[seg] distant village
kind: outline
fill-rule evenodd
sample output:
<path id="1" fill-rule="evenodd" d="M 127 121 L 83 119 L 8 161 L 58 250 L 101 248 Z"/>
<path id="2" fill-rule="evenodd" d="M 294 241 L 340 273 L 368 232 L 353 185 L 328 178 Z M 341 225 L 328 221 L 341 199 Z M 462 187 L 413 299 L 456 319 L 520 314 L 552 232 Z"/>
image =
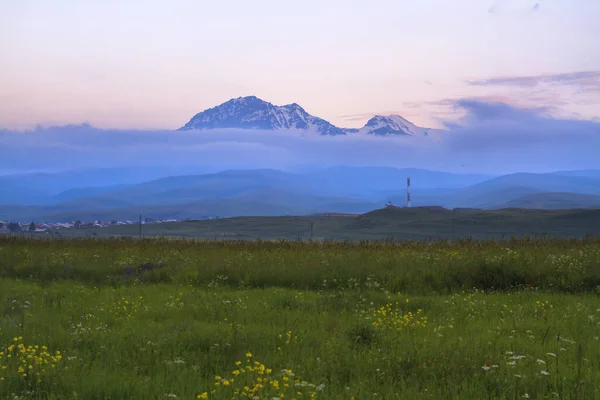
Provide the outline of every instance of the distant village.
<path id="1" fill-rule="evenodd" d="M 141 222 L 128 220 L 123 221 L 113 220 L 109 222 L 105 222 L 101 220 L 86 222 L 79 220 L 62 223 L 39 223 L 35 222 L 25 223 L 0 221 L 0 233 L 11 233 L 26 232 L 35 233 L 54 232 L 67 229 L 83 229 L 104 228 L 117 225 L 136 225 Z M 188 221 L 192 219 L 181 220 L 177 219 L 166 219 L 160 220 L 149 218 L 144 218 L 141 224 L 153 224 Z M 198 220 L 215 219 L 219 219 L 219 217 L 202 217 Z"/>

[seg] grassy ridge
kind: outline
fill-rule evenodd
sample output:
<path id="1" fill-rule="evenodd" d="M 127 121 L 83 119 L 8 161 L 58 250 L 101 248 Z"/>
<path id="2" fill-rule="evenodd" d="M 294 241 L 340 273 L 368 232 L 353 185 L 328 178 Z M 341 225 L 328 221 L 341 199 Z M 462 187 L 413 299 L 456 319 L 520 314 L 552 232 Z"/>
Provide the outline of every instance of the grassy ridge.
<path id="1" fill-rule="evenodd" d="M 47 399 L 193 399 L 271 398 L 364 399 L 591 399 L 600 398 L 600 306 L 598 300 L 600 280 L 600 241 L 596 239 L 524 239 L 503 241 L 336 243 L 104 239 L 42 240 L 3 237 L 0 241 L 0 374 L 0 398 Z"/>
<path id="2" fill-rule="evenodd" d="M 311 237 L 311 226 L 314 240 L 358 241 L 363 240 L 380 240 L 390 238 L 408 240 L 433 240 L 471 237 L 478 240 L 499 239 L 504 237 L 541 235 L 557 237 L 571 237 L 600 236 L 600 210 L 533 210 L 513 209 L 491 210 L 463 209 L 450 210 L 439 207 L 413 207 L 409 208 L 383 209 L 359 215 L 341 215 L 257 217 L 240 217 L 211 220 L 151 224 L 143 225 L 142 229 L 144 237 L 191 237 L 207 239 L 245 239 L 292 240 Z M 55 232 L 66 237 L 93 235 L 100 237 L 139 236 L 139 225 L 133 224 L 90 229 L 65 229 Z"/>

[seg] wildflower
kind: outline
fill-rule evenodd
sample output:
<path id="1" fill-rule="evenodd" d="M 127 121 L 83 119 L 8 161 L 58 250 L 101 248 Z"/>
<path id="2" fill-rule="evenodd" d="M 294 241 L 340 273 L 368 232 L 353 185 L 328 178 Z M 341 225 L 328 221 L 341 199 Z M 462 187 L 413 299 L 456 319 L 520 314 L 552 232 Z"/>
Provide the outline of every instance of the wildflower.
<path id="1" fill-rule="evenodd" d="M 550 373 L 548 371 L 544 370 L 540 371 L 540 374 L 543 375 L 550 375 Z"/>

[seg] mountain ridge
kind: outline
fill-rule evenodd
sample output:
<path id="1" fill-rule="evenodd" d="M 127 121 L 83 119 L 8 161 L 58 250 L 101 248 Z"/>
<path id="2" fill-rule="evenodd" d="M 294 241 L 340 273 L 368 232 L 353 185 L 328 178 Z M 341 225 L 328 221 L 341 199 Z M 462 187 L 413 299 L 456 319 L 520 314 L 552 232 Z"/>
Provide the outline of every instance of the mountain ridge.
<path id="1" fill-rule="evenodd" d="M 292 129 L 319 134 L 325 136 L 332 136 L 352 134 L 366 134 L 380 136 L 400 135 L 405 136 L 428 136 L 430 132 L 438 132 L 442 130 L 419 127 L 399 115 L 375 115 L 361 128 L 341 128 L 319 117 L 311 115 L 297 103 L 278 106 L 254 96 L 245 96 L 231 99 L 221 104 L 195 114 L 179 131 L 222 129 L 228 128 L 245 129 L 258 129 L 269 130 Z"/>
<path id="2" fill-rule="evenodd" d="M 344 131 L 323 119 L 314 116 L 305 111 L 299 104 L 293 103 L 281 106 L 274 105 L 255 96 L 247 96 L 231 99 L 226 102 L 198 113 L 186 124 L 178 130 L 182 131 L 196 129 L 204 130 L 209 129 L 237 128 L 246 129 L 262 129 L 266 130 L 293 129 L 308 131 L 313 131 L 321 135 L 346 135 Z"/>
<path id="3" fill-rule="evenodd" d="M 512 174 L 497 177 L 475 174 L 456 174 L 437 171 L 383 167 L 350 167 L 338 166 L 307 172 L 294 172 L 269 169 L 220 171 L 215 173 L 168 176 L 132 184 L 117 182 L 107 186 L 74 188 L 58 195 L 53 193 L 56 187 L 38 188 L 37 184 L 59 179 L 66 175 L 36 177 L 27 181 L 25 176 L 19 176 L 17 188 L 43 189 L 41 195 L 51 196 L 46 201 L 30 205 L 30 195 L 39 192 L 21 193 L 21 202 L 7 203 L 0 202 L 0 220 L 27 222 L 32 221 L 66 222 L 62 218 L 87 219 L 94 216 L 103 220 L 124 217 L 130 218 L 141 213 L 152 218 L 181 216 L 191 211 L 187 206 L 193 204 L 194 212 L 205 216 L 271 215 L 279 212 L 300 215 L 319 212 L 344 213 L 359 213 L 379 208 L 389 201 L 401 207 L 406 204 L 406 176 L 412 176 L 412 206 L 440 206 L 448 208 L 467 208 L 492 209 L 509 207 L 558 209 L 571 208 L 600 208 L 600 174 L 594 171 L 574 171 L 567 173 L 530 174 L 526 173 Z M 14 187 L 6 180 L 2 189 L 10 195 Z M 84 177 L 69 173 L 78 183 Z M 100 178 L 98 174 L 92 171 L 89 176 Z"/>

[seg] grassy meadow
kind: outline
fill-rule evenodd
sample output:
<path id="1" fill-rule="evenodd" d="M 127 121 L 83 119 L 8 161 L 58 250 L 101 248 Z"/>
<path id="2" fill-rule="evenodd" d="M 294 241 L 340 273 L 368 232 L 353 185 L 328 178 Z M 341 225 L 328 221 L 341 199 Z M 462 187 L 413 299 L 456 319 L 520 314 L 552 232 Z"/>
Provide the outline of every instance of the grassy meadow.
<path id="1" fill-rule="evenodd" d="M 246 241 L 208 241 L 173 239 L 32 239 L 21 237 L 0 237 L 0 399 L 274 399 L 600 399 L 600 239 L 515 239 L 502 241 L 370 242 Z"/>

